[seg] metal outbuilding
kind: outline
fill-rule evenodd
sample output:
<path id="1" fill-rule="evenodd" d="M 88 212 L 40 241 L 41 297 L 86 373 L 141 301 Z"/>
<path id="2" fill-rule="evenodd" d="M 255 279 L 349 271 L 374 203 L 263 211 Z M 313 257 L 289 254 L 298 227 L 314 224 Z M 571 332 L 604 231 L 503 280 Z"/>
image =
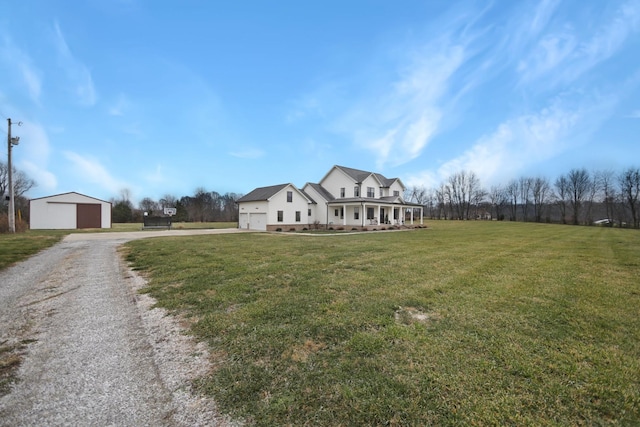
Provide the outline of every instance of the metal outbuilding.
<path id="1" fill-rule="evenodd" d="M 111 228 L 111 203 L 75 192 L 70 192 L 61 194 L 45 197 L 30 200 L 30 229 L 71 229 L 94 228 Z"/>

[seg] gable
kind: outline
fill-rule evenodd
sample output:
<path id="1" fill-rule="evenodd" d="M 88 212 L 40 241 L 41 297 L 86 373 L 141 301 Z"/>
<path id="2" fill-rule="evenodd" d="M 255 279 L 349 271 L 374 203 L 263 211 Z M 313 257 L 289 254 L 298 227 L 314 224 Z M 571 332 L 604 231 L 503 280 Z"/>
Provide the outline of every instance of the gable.
<path id="1" fill-rule="evenodd" d="M 102 204 L 103 203 L 111 205 L 111 202 L 106 201 L 89 196 L 80 193 L 74 192 L 68 192 L 55 195 L 31 199 L 33 201 L 40 203 L 44 202 L 51 203 L 87 203 L 94 204 L 98 203 Z"/>

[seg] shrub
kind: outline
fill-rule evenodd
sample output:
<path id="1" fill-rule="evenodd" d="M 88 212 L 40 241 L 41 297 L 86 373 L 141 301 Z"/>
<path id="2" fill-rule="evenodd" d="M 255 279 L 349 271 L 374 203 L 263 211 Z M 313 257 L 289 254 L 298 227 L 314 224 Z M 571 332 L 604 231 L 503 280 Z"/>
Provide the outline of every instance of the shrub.
<path id="1" fill-rule="evenodd" d="M 9 231 L 8 218 L 8 214 L 4 213 L 0 215 L 0 233 L 8 233 Z M 27 222 L 23 220 L 16 218 L 15 223 L 15 232 L 24 232 L 29 229 Z"/>

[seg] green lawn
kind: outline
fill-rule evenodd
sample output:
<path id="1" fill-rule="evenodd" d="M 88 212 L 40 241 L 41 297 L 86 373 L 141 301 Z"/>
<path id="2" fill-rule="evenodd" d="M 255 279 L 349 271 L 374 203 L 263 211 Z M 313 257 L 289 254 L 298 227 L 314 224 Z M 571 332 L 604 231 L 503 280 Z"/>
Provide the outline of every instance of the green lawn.
<path id="1" fill-rule="evenodd" d="M 197 383 L 201 391 L 214 396 L 222 410 L 256 425 L 640 425 L 640 234 L 634 230 L 514 223 L 441 221 L 429 223 L 430 229 L 405 232 L 367 232 L 354 235 L 306 236 L 291 234 L 250 234 L 151 239 L 128 243 L 128 260 L 152 279 L 147 291 L 163 306 L 185 315 L 192 321 L 191 333 L 210 344 L 216 369 Z"/>
<path id="2" fill-rule="evenodd" d="M 70 233 L 118 232 L 135 231 L 140 231 L 142 228 L 142 223 L 130 223 L 122 224 L 118 223 L 112 225 L 111 229 L 90 229 L 68 230 L 29 230 L 23 233 L 9 234 L 11 233 L 0 234 L 0 270 L 4 269 L 13 264 L 23 260 L 53 245 Z M 202 223 L 178 223 L 174 224 L 173 229 L 200 229 L 223 228 L 232 228 L 237 227 L 237 223 L 233 222 L 206 222 Z"/>
<path id="3" fill-rule="evenodd" d="M 17 262 L 21 261 L 53 245 L 62 239 L 69 232 L 65 231 L 41 231 L 28 231 L 23 233 L 7 234 L 0 234 L 0 271 Z"/>

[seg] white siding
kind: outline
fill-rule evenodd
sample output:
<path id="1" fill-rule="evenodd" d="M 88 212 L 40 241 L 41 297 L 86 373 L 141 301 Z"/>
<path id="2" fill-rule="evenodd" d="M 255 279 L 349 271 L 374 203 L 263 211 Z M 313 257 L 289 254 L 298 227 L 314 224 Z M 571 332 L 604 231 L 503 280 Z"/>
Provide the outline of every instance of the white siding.
<path id="1" fill-rule="evenodd" d="M 308 206 L 311 210 L 312 214 L 309 218 L 309 224 L 313 224 L 315 221 L 319 221 L 320 224 L 327 224 L 327 203 L 325 199 L 310 185 L 306 185 L 302 190 L 309 195 L 316 203 Z"/>
<path id="2" fill-rule="evenodd" d="M 52 203 L 45 199 L 33 200 L 30 206 L 30 229 L 75 229 L 77 224 L 77 208 L 75 203 L 64 203 L 58 202 Z"/>
<path id="3" fill-rule="evenodd" d="M 256 201 L 252 202 L 244 202 L 239 205 L 239 227 L 258 230 L 266 230 L 268 203 L 265 201 Z"/>
<path id="4" fill-rule="evenodd" d="M 285 225 L 300 224 L 309 225 L 309 218 L 307 214 L 309 204 L 306 198 L 298 191 L 294 187 L 289 185 L 273 196 L 269 200 L 268 224 L 272 225 L 276 225 L 280 224 Z M 277 214 L 278 211 L 283 211 L 283 221 L 279 222 Z M 292 202 L 287 202 L 287 192 L 292 191 Z M 296 221 L 295 211 L 300 211 L 300 221 Z"/>
<path id="5" fill-rule="evenodd" d="M 340 170 L 336 168 L 333 168 L 330 173 L 326 176 L 320 184 L 333 195 L 336 199 L 340 197 L 340 188 L 345 188 L 345 197 L 353 197 L 353 192 L 355 185 L 355 181 L 350 177 Z"/>
<path id="6" fill-rule="evenodd" d="M 380 182 L 371 175 L 366 178 L 362 184 L 362 191 L 361 196 L 366 198 L 370 197 L 367 190 L 370 187 L 374 189 L 374 195 L 373 197 L 377 198 L 381 198 L 380 191 Z"/>
<path id="7" fill-rule="evenodd" d="M 404 193 L 405 189 L 400 183 L 397 179 L 392 184 L 389 189 L 390 193 L 389 196 L 393 196 L 394 195 L 394 191 L 397 191 L 400 197 L 404 197 Z"/>

